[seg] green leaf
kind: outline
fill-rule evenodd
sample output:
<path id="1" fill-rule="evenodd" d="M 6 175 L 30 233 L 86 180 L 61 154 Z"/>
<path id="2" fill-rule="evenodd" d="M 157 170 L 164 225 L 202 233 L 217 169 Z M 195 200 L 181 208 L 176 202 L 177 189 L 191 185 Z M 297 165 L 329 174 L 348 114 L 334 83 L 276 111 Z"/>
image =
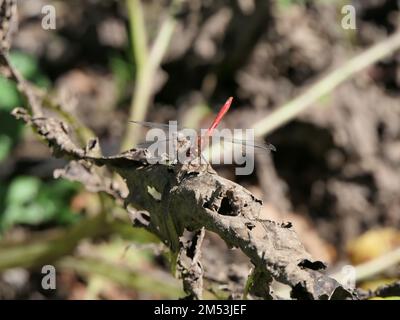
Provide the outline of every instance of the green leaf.
<path id="1" fill-rule="evenodd" d="M 44 184 L 39 179 L 32 177 L 18 177 L 13 181 L 8 189 L 5 204 L 4 216 L 0 216 L 0 225 L 3 231 L 17 224 L 39 225 L 43 223 L 53 222 L 57 224 L 70 224 L 75 222 L 80 219 L 79 215 L 75 214 L 69 207 L 70 198 L 75 194 L 78 189 L 78 184 L 63 180 L 54 181 Z"/>
<path id="2" fill-rule="evenodd" d="M 127 88 L 127 85 L 133 80 L 132 75 L 135 74 L 131 64 L 122 58 L 118 56 L 112 56 L 109 61 L 109 65 L 116 83 L 118 91 L 118 96 L 120 100 L 122 98 Z"/>
<path id="3" fill-rule="evenodd" d="M 15 204 L 21 205 L 29 201 L 34 200 L 38 193 L 41 183 L 41 182 L 38 178 L 21 176 L 13 180 L 8 190 L 6 199 L 6 203 L 10 205 Z"/>
<path id="4" fill-rule="evenodd" d="M 287 9 L 291 6 L 296 5 L 304 5 L 306 1 L 307 0 L 278 0 L 278 2 L 277 4 L 279 9 Z"/>
<path id="5" fill-rule="evenodd" d="M 27 79 L 32 81 L 40 86 L 45 87 L 49 85 L 48 79 L 43 75 L 39 73 L 39 69 L 37 59 L 32 56 L 26 54 L 21 52 L 14 51 L 10 53 L 10 60 L 14 67 Z M 0 76 L 0 110 L 10 111 L 14 108 L 22 104 L 22 100 L 20 94 L 19 94 L 15 84 L 11 81 Z"/>
<path id="6" fill-rule="evenodd" d="M 35 75 L 34 81 L 37 86 L 41 88 L 47 89 L 51 87 L 51 83 L 49 79 L 45 76 L 41 74 L 40 74 L 36 76 Z"/>
<path id="7" fill-rule="evenodd" d="M 18 203 L 13 203 L 7 207 L 4 213 L 3 223 L 3 227 L 8 228 L 16 224 L 24 224 L 37 225 L 46 220 L 46 209 L 39 205 L 35 203 L 30 204 L 26 206 L 24 206 Z"/>
<path id="8" fill-rule="evenodd" d="M 34 57 L 21 52 L 17 52 L 15 51 L 10 53 L 10 60 L 13 66 L 20 71 L 22 75 L 26 78 L 31 79 L 37 74 L 39 69 L 37 61 Z"/>
<path id="9" fill-rule="evenodd" d="M 7 158 L 12 146 L 12 139 L 8 136 L 0 134 L 0 162 Z"/>
<path id="10" fill-rule="evenodd" d="M 16 85 L 9 80 L 4 78 L 0 76 L 0 93 L 1 91 L 0 100 L 0 110 L 3 110 L 9 112 L 15 107 L 21 104 L 21 99 L 16 87 Z"/>

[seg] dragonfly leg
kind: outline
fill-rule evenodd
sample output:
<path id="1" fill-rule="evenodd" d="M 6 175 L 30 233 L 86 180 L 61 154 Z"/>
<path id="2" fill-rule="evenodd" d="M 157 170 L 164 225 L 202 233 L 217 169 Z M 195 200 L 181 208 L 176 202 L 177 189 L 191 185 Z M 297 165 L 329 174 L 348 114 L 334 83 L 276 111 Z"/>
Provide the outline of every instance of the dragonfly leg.
<path id="1" fill-rule="evenodd" d="M 211 174 L 215 174 L 215 170 L 212 167 L 209 161 L 204 157 L 203 153 L 200 153 L 200 158 L 201 162 L 203 159 L 206 163 L 206 171 Z"/>

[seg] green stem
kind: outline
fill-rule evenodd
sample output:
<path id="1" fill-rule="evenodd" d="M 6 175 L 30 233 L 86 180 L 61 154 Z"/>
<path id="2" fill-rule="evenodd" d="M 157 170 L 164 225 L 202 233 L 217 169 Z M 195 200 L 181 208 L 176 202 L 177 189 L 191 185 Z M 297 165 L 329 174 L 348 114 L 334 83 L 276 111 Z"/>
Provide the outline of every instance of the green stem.
<path id="1" fill-rule="evenodd" d="M 355 269 L 355 281 L 360 282 L 369 279 L 384 272 L 385 271 L 400 264 L 400 248 L 394 250 L 376 258 L 372 260 L 361 264 L 354 267 Z M 340 282 L 348 276 L 340 272 L 336 272 L 330 276 Z"/>
<path id="2" fill-rule="evenodd" d="M 375 275 L 379 274 L 386 270 L 399 264 L 400 262 L 400 248 L 368 262 L 362 264 L 355 267 L 356 271 L 356 280 L 361 281 L 370 278 Z"/>
<path id="3" fill-rule="evenodd" d="M 339 85 L 367 67 L 387 56 L 400 48 L 400 32 L 398 32 L 385 40 L 375 45 L 352 59 L 326 76 L 297 97 L 289 102 L 278 108 L 274 111 L 258 122 L 253 126 L 255 137 L 259 138 L 270 133 L 298 116 L 300 114 L 310 108 L 317 100 L 333 91 Z M 205 158 L 209 160 L 219 156 L 222 151 L 222 147 L 220 143 L 215 143 L 204 151 Z M 223 146 L 226 152 L 230 152 L 233 146 L 228 144 Z"/>
<path id="4" fill-rule="evenodd" d="M 65 255 L 72 253 L 80 241 L 85 238 L 91 238 L 106 234 L 112 229 L 106 221 L 103 215 L 99 215 L 93 218 L 84 219 L 64 232 L 43 236 L 38 239 L 30 239 L 27 241 L 15 243 L 2 243 L 0 246 L 0 271 L 15 267 L 32 268 L 40 267 L 57 260 Z"/>
<path id="5" fill-rule="evenodd" d="M 357 73 L 390 54 L 400 48 L 400 31 L 392 36 L 374 46 L 357 56 L 353 58 L 342 66 L 338 68 L 312 86 L 302 94 L 293 100 L 274 111 L 266 117 L 255 124 L 253 127 L 256 137 L 260 137 L 270 133 L 296 117 L 307 109 L 320 98 L 329 93 L 339 85 Z"/>
<path id="6" fill-rule="evenodd" d="M 81 258 L 67 257 L 57 262 L 57 266 L 64 269 L 73 270 L 82 274 L 99 275 L 114 282 L 126 287 L 132 288 L 140 292 L 144 292 L 161 295 L 163 298 L 176 299 L 183 297 L 184 293 L 179 283 L 174 281 L 167 281 L 167 279 L 159 279 L 154 275 L 138 272 L 97 259 L 89 258 Z"/>
<path id="7" fill-rule="evenodd" d="M 142 68 L 146 65 L 148 53 L 147 42 L 147 37 L 145 25 L 145 21 L 143 9 L 141 2 L 141 0 L 127 0 L 127 4 L 130 21 L 130 28 L 131 40 L 136 69 L 136 73 L 140 73 Z"/>
<path id="8" fill-rule="evenodd" d="M 171 12 L 162 25 L 148 57 L 145 61 L 141 57 L 139 62 L 136 58 L 136 63 L 142 63 L 136 74 L 136 82 L 131 105 L 129 119 L 137 121 L 144 121 L 153 93 L 153 84 L 156 73 L 161 64 L 163 58 L 168 49 L 175 27 L 176 23 L 173 12 Z M 130 125 L 127 128 L 125 136 L 122 142 L 121 149 L 126 150 L 132 148 L 138 140 L 138 135 L 139 131 L 137 126 Z M 142 47 L 142 44 L 134 44 L 134 48 L 140 51 L 139 47 Z M 131 15 L 129 19 L 133 20 L 137 19 L 137 17 Z M 135 57 L 143 54 L 135 51 Z M 138 24 L 138 22 L 132 22 L 132 26 Z M 131 41 L 136 41 L 135 38 L 134 36 Z M 175 4 L 171 7 L 175 10 Z"/>

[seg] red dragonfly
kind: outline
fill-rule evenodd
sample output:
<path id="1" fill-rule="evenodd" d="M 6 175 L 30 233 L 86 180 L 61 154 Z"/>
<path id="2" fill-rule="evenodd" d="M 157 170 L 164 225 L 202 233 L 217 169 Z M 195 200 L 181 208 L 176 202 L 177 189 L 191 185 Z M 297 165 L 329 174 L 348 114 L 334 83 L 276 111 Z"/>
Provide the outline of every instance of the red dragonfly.
<path id="1" fill-rule="evenodd" d="M 165 143 L 175 139 L 175 143 L 174 147 L 177 153 L 183 154 L 187 157 L 197 158 L 201 159 L 203 157 L 202 152 L 210 138 L 214 136 L 215 130 L 232 105 L 233 97 L 230 97 L 221 108 L 211 125 L 205 132 L 204 134 L 196 135 L 196 144 L 193 146 L 193 138 L 188 137 L 188 133 L 187 135 L 184 130 L 192 130 L 190 129 L 180 129 L 174 137 L 155 141 L 139 144 L 138 147 L 146 148 L 149 146 L 160 143 Z M 249 148 L 263 150 L 268 152 L 272 151 L 276 151 L 276 148 L 271 144 L 256 143 L 252 141 L 222 136 L 223 141 L 224 143 L 228 142 L 241 145 Z M 169 124 L 165 124 L 142 121 L 129 121 L 129 122 L 153 129 L 160 129 L 169 132 L 173 127 Z"/>

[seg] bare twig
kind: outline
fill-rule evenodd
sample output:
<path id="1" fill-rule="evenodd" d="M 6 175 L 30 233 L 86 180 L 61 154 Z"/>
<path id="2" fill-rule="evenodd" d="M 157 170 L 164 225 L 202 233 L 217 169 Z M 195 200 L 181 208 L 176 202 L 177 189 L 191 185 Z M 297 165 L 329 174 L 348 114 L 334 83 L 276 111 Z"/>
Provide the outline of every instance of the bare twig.
<path id="1" fill-rule="evenodd" d="M 43 114 L 38 97 L 34 93 L 30 85 L 15 68 L 13 68 L 7 53 L 0 52 L 0 66 L 4 67 L 9 73 L 9 77 L 16 82 L 19 90 L 26 98 L 31 109 L 33 116 L 38 117 L 42 116 Z"/>
<path id="2" fill-rule="evenodd" d="M 42 103 L 43 107 L 53 111 L 60 115 L 64 119 L 75 129 L 76 135 L 79 140 L 79 142 L 83 147 L 91 138 L 92 140 L 95 136 L 92 130 L 87 127 L 75 116 L 67 112 L 62 104 L 58 102 L 55 98 L 51 96 L 47 93 L 37 88 L 37 93 L 42 99 Z"/>
<path id="3" fill-rule="evenodd" d="M 0 52 L 6 53 L 10 49 L 13 35 L 18 28 L 17 5 L 16 0 L 0 0 Z"/>

